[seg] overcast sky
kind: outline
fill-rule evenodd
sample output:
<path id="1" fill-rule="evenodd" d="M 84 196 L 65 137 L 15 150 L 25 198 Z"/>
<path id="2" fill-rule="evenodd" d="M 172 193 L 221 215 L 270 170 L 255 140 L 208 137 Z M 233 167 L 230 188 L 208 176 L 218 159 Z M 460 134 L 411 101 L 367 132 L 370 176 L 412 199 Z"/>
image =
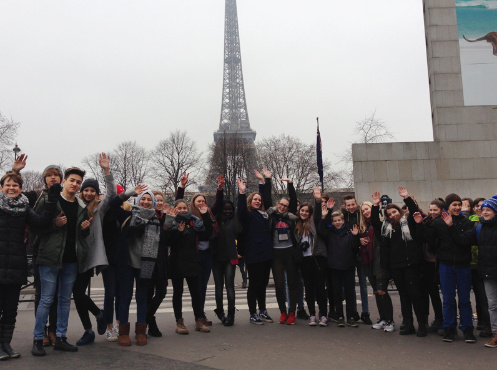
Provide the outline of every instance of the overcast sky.
<path id="1" fill-rule="evenodd" d="M 213 133 L 219 126 L 222 86 L 224 27 L 224 0 L 219 0 L 75 1 L 59 0 L 2 0 L 0 7 L 0 112 L 22 123 L 17 137 L 20 148 L 29 155 L 28 169 L 41 170 L 48 164 L 79 165 L 84 156 L 101 151 L 111 151 L 122 141 L 135 140 L 150 150 L 174 129 L 187 130 L 203 152 L 213 140 Z M 256 130 L 258 139 L 282 133 L 297 136 L 309 144 L 315 141 L 315 118 L 319 116 L 325 157 L 336 163 L 338 153 L 345 151 L 350 142 L 354 124 L 373 113 L 390 126 L 396 141 L 428 141 L 433 139 L 431 121 L 422 0 L 359 0 L 351 1 L 237 0 L 247 106 L 252 129 Z"/>

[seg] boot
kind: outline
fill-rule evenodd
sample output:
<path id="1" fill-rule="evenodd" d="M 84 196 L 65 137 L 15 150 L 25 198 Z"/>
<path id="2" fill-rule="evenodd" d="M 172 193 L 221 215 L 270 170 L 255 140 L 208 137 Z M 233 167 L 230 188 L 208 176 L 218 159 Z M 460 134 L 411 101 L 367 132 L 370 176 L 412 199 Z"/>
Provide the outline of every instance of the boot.
<path id="1" fill-rule="evenodd" d="M 210 329 L 204 324 L 204 320 L 201 318 L 200 318 L 196 320 L 196 325 L 195 330 L 204 333 L 209 333 L 210 331 Z"/>
<path id="2" fill-rule="evenodd" d="M 5 351 L 4 351 L 2 347 L 0 347 L 0 361 L 3 361 L 9 359 L 9 354 Z"/>
<path id="3" fill-rule="evenodd" d="M 13 350 L 10 345 L 12 338 L 15 326 L 16 325 L 3 325 L 2 327 L 1 340 L 2 345 L 1 346 L 4 352 L 6 352 L 9 356 L 9 358 L 18 358 L 22 355 L 21 354 Z"/>
<path id="4" fill-rule="evenodd" d="M 361 316 L 361 320 L 364 324 L 368 325 L 372 325 L 372 322 L 370 318 L 370 313 L 368 312 L 362 312 Z"/>
<path id="5" fill-rule="evenodd" d="M 226 318 L 224 311 L 221 307 L 221 309 L 216 308 L 214 311 L 216 315 L 222 323 L 223 324 L 225 324 Z"/>
<path id="6" fill-rule="evenodd" d="M 177 321 L 176 328 L 175 332 L 179 334 L 186 335 L 190 333 L 184 324 L 184 319 L 182 318 Z"/>
<path id="7" fill-rule="evenodd" d="M 415 334 L 416 332 L 416 331 L 414 327 L 412 319 L 411 320 L 407 319 L 403 321 L 404 327 L 401 326 L 401 328 L 399 332 L 400 335 L 406 335 Z"/>
<path id="8" fill-rule="evenodd" d="M 131 341 L 129 335 L 130 328 L 130 324 L 129 322 L 125 324 L 120 323 L 119 325 L 119 329 L 118 344 L 122 346 L 131 346 Z"/>
<path id="9" fill-rule="evenodd" d="M 418 322 L 418 327 L 417 334 L 416 332 L 417 337 L 426 337 L 427 335 L 427 322 L 426 324 L 425 320 L 421 320 L 419 321 Z"/>
<path id="10" fill-rule="evenodd" d="M 473 327 L 467 327 L 463 332 L 464 334 L 464 338 L 466 343 L 476 343 L 476 338 L 473 333 Z"/>
<path id="11" fill-rule="evenodd" d="M 223 323 L 225 327 L 226 326 L 233 326 L 234 322 L 235 313 L 235 309 L 233 308 L 229 308 L 228 311 L 228 315 L 226 318 L 225 322 Z"/>
<path id="12" fill-rule="evenodd" d="M 43 346 L 51 346 L 52 344 L 52 343 L 48 334 L 48 327 L 45 327 L 45 336 L 43 340 Z"/>
<path id="13" fill-rule="evenodd" d="M 135 326 L 135 331 L 136 337 L 135 335 L 136 344 L 140 346 L 146 345 L 148 344 L 147 339 L 146 332 L 147 324 L 145 323 L 136 323 Z"/>
<path id="14" fill-rule="evenodd" d="M 56 337 L 56 341 L 54 345 L 54 350 L 58 350 L 66 352 L 77 352 L 79 348 L 75 346 L 68 343 L 66 337 Z"/>
<path id="15" fill-rule="evenodd" d="M 52 345 L 52 346 L 55 345 L 56 339 L 56 332 L 54 332 L 48 331 L 48 337 L 50 342 L 49 346 Z"/>
<path id="16" fill-rule="evenodd" d="M 33 342 L 33 346 L 31 352 L 32 355 L 35 356 L 45 356 L 46 354 L 45 350 L 43 347 L 43 340 L 34 340 Z"/>
<path id="17" fill-rule="evenodd" d="M 207 318 L 205 313 L 204 311 L 203 316 L 201 319 L 202 319 L 202 323 L 206 326 L 212 326 L 212 321 L 208 319 Z"/>
<path id="18" fill-rule="evenodd" d="M 148 335 L 152 336 L 153 337 L 162 337 L 162 334 L 159 329 L 157 325 L 155 316 L 154 316 L 149 320 L 148 321 Z"/>

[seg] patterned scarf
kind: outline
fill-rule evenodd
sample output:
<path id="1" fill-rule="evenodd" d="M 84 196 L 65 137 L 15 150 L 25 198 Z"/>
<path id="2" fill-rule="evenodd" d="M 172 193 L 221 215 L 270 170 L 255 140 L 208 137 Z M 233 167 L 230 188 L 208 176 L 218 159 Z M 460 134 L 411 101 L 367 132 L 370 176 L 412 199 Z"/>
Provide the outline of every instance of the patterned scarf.
<path id="1" fill-rule="evenodd" d="M 144 226 L 145 230 L 143 240 L 143 244 L 141 256 L 141 263 L 140 278 L 145 279 L 151 279 L 157 258 L 160 238 L 161 225 L 155 214 L 155 210 L 134 206 L 132 210 L 132 214 L 130 222 L 130 227 L 137 227 Z"/>
<path id="2" fill-rule="evenodd" d="M 0 192 L 0 210 L 4 211 L 4 212 L 15 216 L 19 215 L 24 214 L 29 206 L 29 202 L 27 198 L 24 194 L 20 194 L 17 198 L 11 198 L 2 192 Z"/>
<path id="3" fill-rule="evenodd" d="M 413 240 L 410 231 L 407 219 L 404 215 L 400 220 L 400 230 L 401 228 L 402 237 L 405 242 Z M 391 223 L 386 220 L 383 222 L 381 234 L 385 237 L 391 238 L 393 230 Z"/>

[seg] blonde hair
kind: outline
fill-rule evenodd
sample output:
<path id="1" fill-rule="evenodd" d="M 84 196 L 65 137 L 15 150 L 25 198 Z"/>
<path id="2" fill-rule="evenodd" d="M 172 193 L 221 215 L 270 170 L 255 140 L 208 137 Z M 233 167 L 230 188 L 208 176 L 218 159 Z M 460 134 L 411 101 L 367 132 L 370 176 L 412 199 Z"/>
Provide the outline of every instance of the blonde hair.
<path id="1" fill-rule="evenodd" d="M 333 221 L 333 218 L 338 217 L 340 217 L 343 221 L 344 219 L 344 215 L 343 213 L 339 211 L 336 211 L 331 214 L 331 218 Z"/>
<path id="2" fill-rule="evenodd" d="M 360 204 L 360 233 L 365 233 L 367 230 L 366 220 L 363 214 L 362 209 L 362 208 L 364 205 L 369 207 L 371 210 L 373 205 L 371 202 L 367 201 Z"/>
<path id="3" fill-rule="evenodd" d="M 207 202 L 207 199 L 205 195 L 201 193 L 196 193 L 192 198 L 190 202 L 190 209 L 193 215 L 197 217 L 201 218 L 201 216 L 200 211 L 196 208 L 195 204 L 195 200 L 199 197 L 201 196 L 203 197 L 205 202 Z"/>

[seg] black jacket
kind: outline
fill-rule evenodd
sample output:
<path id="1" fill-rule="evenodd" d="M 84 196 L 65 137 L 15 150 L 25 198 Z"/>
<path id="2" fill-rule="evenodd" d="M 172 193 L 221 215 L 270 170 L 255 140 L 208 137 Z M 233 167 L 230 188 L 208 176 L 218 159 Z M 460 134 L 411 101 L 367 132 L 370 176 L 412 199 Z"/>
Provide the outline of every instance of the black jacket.
<path id="1" fill-rule="evenodd" d="M 346 225 L 344 231 L 340 234 L 335 227 L 328 225 L 328 221 L 326 219 L 322 219 L 319 224 L 317 232 L 326 242 L 328 263 L 328 267 L 337 270 L 349 270 L 354 268 L 356 257 L 360 245 L 359 235 L 355 235 L 351 234 Z"/>

